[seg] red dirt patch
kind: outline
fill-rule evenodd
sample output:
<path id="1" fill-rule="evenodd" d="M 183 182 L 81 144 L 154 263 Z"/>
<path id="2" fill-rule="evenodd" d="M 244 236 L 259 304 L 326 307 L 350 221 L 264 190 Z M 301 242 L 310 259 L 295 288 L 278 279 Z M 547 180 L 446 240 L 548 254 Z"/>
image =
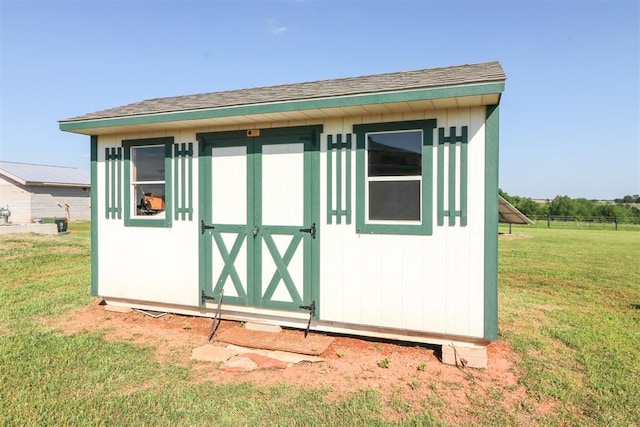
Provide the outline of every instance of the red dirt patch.
<path id="1" fill-rule="evenodd" d="M 357 390 L 366 388 L 377 390 L 380 394 L 386 417 L 398 418 L 406 414 L 406 410 L 421 411 L 426 409 L 450 423 L 474 423 L 477 419 L 475 413 L 483 408 L 500 408 L 500 412 L 510 414 L 517 424 L 530 424 L 533 420 L 554 410 L 529 397 L 524 386 L 519 384 L 518 356 L 502 341 L 492 343 L 488 348 L 489 361 L 487 370 L 463 369 L 442 364 L 434 353 L 438 348 L 410 343 L 377 341 L 345 336 L 335 336 L 333 342 L 321 356 L 326 362 L 296 364 L 286 369 L 266 369 L 249 372 L 222 372 L 216 364 L 190 360 L 191 350 L 206 343 L 212 319 L 168 314 L 158 318 L 146 316 L 136 311 L 121 313 L 105 311 L 103 306 L 96 304 L 90 307 L 66 314 L 52 323 L 66 334 L 102 331 L 106 340 L 120 340 L 155 348 L 157 361 L 164 364 L 191 366 L 195 382 L 212 381 L 216 383 L 251 382 L 264 386 L 277 385 L 284 383 L 295 386 L 327 388 L 329 399 L 344 399 Z M 237 322 L 222 321 L 217 333 L 237 326 Z M 285 330 L 280 333 L 303 334 L 302 330 Z"/>

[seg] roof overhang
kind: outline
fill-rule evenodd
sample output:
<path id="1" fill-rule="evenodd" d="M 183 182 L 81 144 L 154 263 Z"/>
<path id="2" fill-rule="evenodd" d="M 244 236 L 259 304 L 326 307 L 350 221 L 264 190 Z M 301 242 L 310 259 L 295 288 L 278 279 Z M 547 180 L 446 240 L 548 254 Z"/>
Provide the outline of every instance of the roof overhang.
<path id="1" fill-rule="evenodd" d="M 3 176 L 21 185 L 29 185 L 26 183 L 28 182 L 23 179 L 19 177 L 4 170 L 0 169 L 0 176 Z"/>
<path id="2" fill-rule="evenodd" d="M 44 187 L 57 187 L 80 188 L 90 188 L 91 185 L 88 183 L 72 183 L 52 182 L 36 181 L 26 180 L 8 172 L 0 169 L 0 175 L 20 185 L 27 187 L 27 186 Z"/>
<path id="3" fill-rule="evenodd" d="M 54 187 L 77 188 L 90 188 L 91 184 L 64 183 L 48 182 L 37 182 L 27 181 L 25 186 L 48 187 Z"/>
<path id="4" fill-rule="evenodd" d="M 215 108 L 165 112 L 95 119 L 63 120 L 59 122 L 60 130 L 79 134 L 98 135 L 126 132 L 156 131 L 160 129 L 175 129 L 220 126 L 250 126 L 261 123 L 301 120 L 320 120 L 333 117 L 345 117 L 378 114 L 463 108 L 499 104 L 501 94 L 504 90 L 504 81 L 475 84 L 350 95 L 220 107 Z"/>

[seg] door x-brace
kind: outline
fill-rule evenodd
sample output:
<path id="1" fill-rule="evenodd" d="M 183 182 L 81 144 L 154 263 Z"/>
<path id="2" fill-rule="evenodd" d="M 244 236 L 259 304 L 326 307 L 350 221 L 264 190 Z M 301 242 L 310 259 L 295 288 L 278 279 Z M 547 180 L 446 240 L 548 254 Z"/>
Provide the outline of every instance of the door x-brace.
<path id="1" fill-rule="evenodd" d="M 272 298 L 276 289 L 282 281 L 291 298 L 293 303 L 298 303 L 303 301 L 297 289 L 293 279 L 289 273 L 288 267 L 299 245 L 302 240 L 302 236 L 293 236 L 293 237 L 283 256 L 279 252 L 271 234 L 264 233 L 263 238 L 265 243 L 276 267 L 276 269 L 264 293 L 263 298 L 267 300 Z"/>

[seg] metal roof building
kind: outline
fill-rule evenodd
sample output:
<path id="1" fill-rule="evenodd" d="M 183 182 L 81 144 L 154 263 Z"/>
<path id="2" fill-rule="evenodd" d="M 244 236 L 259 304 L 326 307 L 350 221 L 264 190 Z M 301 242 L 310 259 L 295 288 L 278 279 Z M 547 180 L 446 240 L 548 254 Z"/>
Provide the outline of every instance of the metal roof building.
<path id="1" fill-rule="evenodd" d="M 28 223 L 38 218 L 65 217 L 86 220 L 90 220 L 90 174 L 78 168 L 0 161 L 0 207 L 7 208 L 11 211 L 10 221 L 16 223 Z"/>
<path id="2" fill-rule="evenodd" d="M 3 161 L 0 161 L 0 175 L 13 180 L 23 185 L 42 186 L 86 187 L 90 187 L 90 177 L 89 173 L 77 168 L 23 163 Z"/>

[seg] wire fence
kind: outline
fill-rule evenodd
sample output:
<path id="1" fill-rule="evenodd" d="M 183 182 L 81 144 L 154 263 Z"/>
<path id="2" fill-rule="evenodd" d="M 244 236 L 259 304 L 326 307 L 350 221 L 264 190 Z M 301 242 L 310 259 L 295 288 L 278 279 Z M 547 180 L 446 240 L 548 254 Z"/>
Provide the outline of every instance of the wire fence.
<path id="1" fill-rule="evenodd" d="M 579 229 L 608 230 L 631 230 L 640 231 L 640 217 L 592 217 L 560 216 L 547 215 L 535 216 L 528 216 L 534 223 L 528 227 L 543 228 L 556 228 Z"/>

